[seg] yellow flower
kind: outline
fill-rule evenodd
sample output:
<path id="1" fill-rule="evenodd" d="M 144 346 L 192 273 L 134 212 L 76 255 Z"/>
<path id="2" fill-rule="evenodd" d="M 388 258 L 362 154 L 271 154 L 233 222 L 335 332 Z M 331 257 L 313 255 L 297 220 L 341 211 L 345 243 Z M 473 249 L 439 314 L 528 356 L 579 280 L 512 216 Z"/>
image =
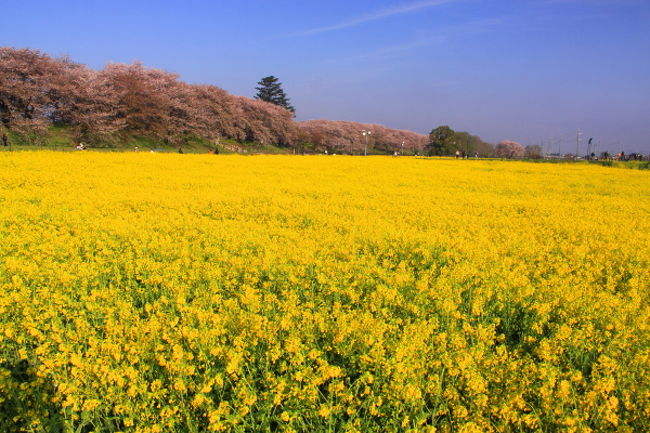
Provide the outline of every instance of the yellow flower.
<path id="1" fill-rule="evenodd" d="M 394 427 L 407 431 L 501 431 L 565 429 L 569 431 L 642 431 L 650 414 L 649 382 L 650 308 L 646 299 L 650 280 L 650 200 L 649 173 L 593 165 L 375 157 L 212 156 L 135 153 L 0 152 L 0 399 L 17 403 L 6 428 L 42 429 L 51 417 L 46 408 L 60 405 L 71 425 L 104 425 L 111 416 L 127 430 L 148 433 L 207 425 L 208 431 L 269 430 L 273 419 L 263 414 L 279 413 L 282 431 L 323 426 L 353 432 Z"/>

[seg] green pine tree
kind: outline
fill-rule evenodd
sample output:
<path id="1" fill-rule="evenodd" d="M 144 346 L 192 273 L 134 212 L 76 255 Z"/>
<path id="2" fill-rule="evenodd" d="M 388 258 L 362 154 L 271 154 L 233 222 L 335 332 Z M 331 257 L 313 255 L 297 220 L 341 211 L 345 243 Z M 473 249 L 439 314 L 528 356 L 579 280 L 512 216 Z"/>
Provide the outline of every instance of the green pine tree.
<path id="1" fill-rule="evenodd" d="M 256 87 L 257 92 L 255 98 L 280 106 L 294 113 L 295 113 L 295 108 L 290 103 L 290 102 L 281 86 L 281 84 L 277 78 L 273 76 L 268 76 L 263 78 L 257 83 L 259 87 Z"/>
<path id="2" fill-rule="evenodd" d="M 457 145 L 455 136 L 456 132 L 446 125 L 444 126 L 440 126 L 432 130 L 429 136 L 430 141 L 427 147 L 428 152 L 430 156 L 440 156 L 451 155 L 460 148 Z"/>

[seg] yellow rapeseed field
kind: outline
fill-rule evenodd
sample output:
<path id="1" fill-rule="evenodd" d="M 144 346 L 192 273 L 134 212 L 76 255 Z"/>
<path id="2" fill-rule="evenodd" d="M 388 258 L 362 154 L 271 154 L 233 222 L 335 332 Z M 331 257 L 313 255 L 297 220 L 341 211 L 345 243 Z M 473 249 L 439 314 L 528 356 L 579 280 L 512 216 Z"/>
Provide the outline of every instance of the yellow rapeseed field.
<path id="1" fill-rule="evenodd" d="M 0 153 L 0 431 L 19 432 L 497 432 L 650 432 L 650 177 L 649 172 L 576 164 L 338 156 L 230 156 L 130 153 L 42 152 Z"/>

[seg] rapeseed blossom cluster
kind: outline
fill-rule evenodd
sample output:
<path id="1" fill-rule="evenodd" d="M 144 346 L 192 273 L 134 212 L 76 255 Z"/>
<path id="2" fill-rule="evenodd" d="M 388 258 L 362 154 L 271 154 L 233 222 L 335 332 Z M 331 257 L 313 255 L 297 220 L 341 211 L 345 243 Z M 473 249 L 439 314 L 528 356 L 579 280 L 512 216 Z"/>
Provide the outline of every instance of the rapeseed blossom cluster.
<path id="1" fill-rule="evenodd" d="M 650 179 L 646 172 L 594 166 L 372 157 L 234 156 L 25 152 L 0 154 L 0 430 L 11 432 L 264 432 L 650 432 Z"/>

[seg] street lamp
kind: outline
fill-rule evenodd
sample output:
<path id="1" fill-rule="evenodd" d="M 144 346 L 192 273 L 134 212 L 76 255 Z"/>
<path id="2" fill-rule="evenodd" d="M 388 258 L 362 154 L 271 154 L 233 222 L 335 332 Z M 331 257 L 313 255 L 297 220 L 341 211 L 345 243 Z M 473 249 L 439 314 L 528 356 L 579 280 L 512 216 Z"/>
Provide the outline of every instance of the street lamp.
<path id="1" fill-rule="evenodd" d="M 405 141 L 402 141 L 401 146 L 401 154 L 399 155 L 403 156 L 404 147 Z"/>
<path id="2" fill-rule="evenodd" d="M 367 156 L 368 138 L 368 137 L 371 133 L 371 131 L 363 130 L 362 131 L 362 135 L 364 136 L 365 142 L 364 152 L 364 156 Z"/>

